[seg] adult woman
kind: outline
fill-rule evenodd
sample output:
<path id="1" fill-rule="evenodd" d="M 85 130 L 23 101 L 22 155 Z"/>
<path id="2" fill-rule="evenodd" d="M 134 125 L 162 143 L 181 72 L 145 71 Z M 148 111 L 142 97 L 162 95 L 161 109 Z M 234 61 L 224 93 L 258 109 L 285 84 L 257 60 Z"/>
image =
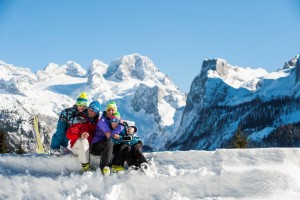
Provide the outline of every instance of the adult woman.
<path id="1" fill-rule="evenodd" d="M 117 106 L 115 102 L 110 102 L 107 106 L 105 111 L 103 113 L 97 125 L 95 136 L 93 137 L 92 142 L 91 153 L 95 155 L 101 155 L 100 162 L 100 170 L 101 168 L 103 174 L 105 175 L 109 175 L 110 174 L 110 170 L 109 166 L 111 162 L 113 154 L 114 143 L 109 139 L 114 137 L 115 133 L 119 133 L 121 130 L 118 128 L 114 130 L 111 130 L 110 125 L 110 118 L 116 111 L 117 113 Z"/>

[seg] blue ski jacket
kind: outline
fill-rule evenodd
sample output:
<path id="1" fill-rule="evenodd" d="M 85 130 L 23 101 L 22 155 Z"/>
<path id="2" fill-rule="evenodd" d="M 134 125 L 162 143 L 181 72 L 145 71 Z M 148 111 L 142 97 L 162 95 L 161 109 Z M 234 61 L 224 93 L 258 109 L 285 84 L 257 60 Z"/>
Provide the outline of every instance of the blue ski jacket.
<path id="1" fill-rule="evenodd" d="M 58 149 L 61 147 L 59 146 L 67 147 L 68 145 L 68 140 L 66 137 L 66 132 L 69 127 L 73 124 L 79 123 L 83 123 L 85 119 L 83 117 L 79 117 L 80 112 L 78 110 L 76 105 L 72 106 L 74 107 L 67 108 L 61 112 L 57 125 L 56 131 L 52 137 L 51 144 L 51 148 L 54 149 Z M 87 117 L 87 110 L 85 110 L 83 114 L 85 114 Z"/>

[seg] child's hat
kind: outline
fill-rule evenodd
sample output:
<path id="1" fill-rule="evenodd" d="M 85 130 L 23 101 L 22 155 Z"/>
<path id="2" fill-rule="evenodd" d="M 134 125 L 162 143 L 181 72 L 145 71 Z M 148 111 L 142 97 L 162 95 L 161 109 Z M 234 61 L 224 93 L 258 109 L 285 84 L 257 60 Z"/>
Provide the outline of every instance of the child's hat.
<path id="1" fill-rule="evenodd" d="M 117 122 L 115 123 L 119 123 L 121 121 L 117 118 L 111 118 L 110 121 L 110 123 Z"/>
<path id="2" fill-rule="evenodd" d="M 114 112 L 115 113 L 111 116 L 117 117 L 120 121 L 121 117 L 121 116 L 119 112 Z"/>
<path id="3" fill-rule="evenodd" d="M 86 93 L 84 92 L 82 92 L 77 99 L 76 104 L 77 105 L 87 106 L 88 97 Z"/>
<path id="4" fill-rule="evenodd" d="M 134 132 L 137 132 L 137 130 L 136 126 L 129 126 L 133 128 L 134 128 Z"/>
<path id="5" fill-rule="evenodd" d="M 119 123 L 121 119 L 120 113 L 119 112 L 115 112 L 110 118 L 110 123 L 115 122 Z"/>

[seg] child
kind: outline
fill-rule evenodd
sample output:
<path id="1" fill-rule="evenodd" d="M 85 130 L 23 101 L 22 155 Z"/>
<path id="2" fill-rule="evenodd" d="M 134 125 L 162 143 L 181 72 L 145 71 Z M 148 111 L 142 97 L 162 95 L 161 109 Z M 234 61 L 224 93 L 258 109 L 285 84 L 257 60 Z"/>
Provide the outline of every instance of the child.
<path id="1" fill-rule="evenodd" d="M 111 139 L 111 140 L 114 144 L 113 153 L 114 153 L 114 157 L 112 161 L 112 171 L 115 172 L 124 172 L 124 166 L 126 149 L 123 146 L 124 141 L 123 138 L 123 131 L 125 130 L 123 125 L 119 122 L 121 122 L 121 120 L 119 112 L 115 112 L 110 118 L 110 127 L 112 131 L 113 129 L 115 133 Z M 118 130 L 117 132 L 115 131 Z"/>
<path id="2" fill-rule="evenodd" d="M 118 151 L 115 155 L 115 156 L 113 160 L 113 168 L 118 166 L 118 167 L 122 166 L 122 168 L 126 159 L 129 167 L 129 170 L 136 170 L 140 167 L 141 168 L 143 172 L 148 173 L 150 169 L 146 159 L 143 154 L 142 151 L 142 142 L 138 136 L 134 133 L 138 130 L 135 126 L 128 126 L 127 122 L 120 123 L 121 117 L 120 119 L 119 113 L 115 113 L 111 118 L 110 123 L 111 121 L 111 128 L 114 129 L 118 127 L 119 126 L 123 126 L 124 128 L 119 134 L 112 139 L 115 145 L 118 146 Z"/>
<path id="3" fill-rule="evenodd" d="M 127 135 L 128 135 L 132 137 L 132 140 L 129 142 L 128 143 L 130 146 L 130 150 L 126 152 L 126 160 L 129 167 L 129 170 L 138 170 L 139 166 L 143 172 L 147 174 L 149 174 L 150 170 L 148 163 L 142 152 L 142 142 L 139 137 L 135 134 L 137 132 L 137 128 L 134 126 L 128 126 L 128 125 L 126 122 L 127 126 L 126 125 Z"/>

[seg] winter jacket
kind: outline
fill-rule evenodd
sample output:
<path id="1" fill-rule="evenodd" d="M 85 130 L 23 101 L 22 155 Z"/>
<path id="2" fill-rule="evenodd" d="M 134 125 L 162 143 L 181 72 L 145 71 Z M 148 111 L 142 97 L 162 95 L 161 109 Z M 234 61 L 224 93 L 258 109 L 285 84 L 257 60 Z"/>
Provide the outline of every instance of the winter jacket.
<path id="1" fill-rule="evenodd" d="M 128 142 L 128 145 L 133 146 L 137 144 L 138 143 L 142 143 L 142 140 L 139 138 L 140 137 L 135 134 L 131 135 L 133 136 L 131 141 Z"/>
<path id="2" fill-rule="evenodd" d="M 52 136 L 51 147 L 53 149 L 59 149 L 61 145 L 62 146 L 67 147 L 68 145 L 68 140 L 66 137 L 66 132 L 69 127 L 73 124 L 82 122 L 82 118 L 78 118 L 79 112 L 76 105 L 72 106 L 74 107 L 67 108 L 61 112 L 58 122 L 55 134 Z M 87 117 L 87 110 L 84 111 Z"/>
<path id="3" fill-rule="evenodd" d="M 70 126 L 66 133 L 66 137 L 70 140 L 71 148 L 74 145 L 78 138 L 81 138 L 81 134 L 85 132 L 89 133 L 89 137 L 87 138 L 89 142 L 90 143 L 91 143 L 93 136 L 94 138 L 97 123 L 98 121 L 99 116 L 97 115 L 95 118 L 91 119 L 86 116 L 82 113 L 80 113 L 78 117 L 82 119 L 81 121 L 83 122 L 79 123 L 76 123 Z"/>
<path id="4" fill-rule="evenodd" d="M 120 133 L 123 129 L 125 127 L 118 126 L 116 129 L 112 130 L 111 131 L 110 124 L 110 119 L 107 115 L 105 110 L 97 124 L 96 131 L 95 135 L 92 140 L 92 144 L 93 144 L 100 141 L 106 141 L 107 139 L 106 135 L 104 134 L 107 132 L 111 132 L 110 138 L 113 138 L 114 135 Z"/>
<path id="5" fill-rule="evenodd" d="M 120 138 L 118 140 L 116 139 L 112 139 L 113 143 L 116 144 L 126 144 L 130 146 L 133 146 L 139 142 L 142 142 L 140 138 L 135 134 L 131 134 L 131 135 L 127 133 L 127 127 L 125 126 L 121 123 L 119 123 L 118 127 L 116 129 L 120 126 L 124 127 L 123 128 L 123 129 L 119 134 Z M 129 136 L 129 135 L 131 136 L 131 140 L 130 141 L 126 140 L 124 140 L 124 136 Z"/>

